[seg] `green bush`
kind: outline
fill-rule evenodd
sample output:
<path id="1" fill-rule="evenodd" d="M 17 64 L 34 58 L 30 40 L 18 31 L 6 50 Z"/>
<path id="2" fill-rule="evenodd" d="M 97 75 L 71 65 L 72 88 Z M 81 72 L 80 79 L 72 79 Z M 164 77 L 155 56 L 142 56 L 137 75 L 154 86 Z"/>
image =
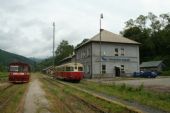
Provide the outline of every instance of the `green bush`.
<path id="1" fill-rule="evenodd" d="M 162 71 L 161 76 L 170 76 L 170 70 L 166 71 Z"/>

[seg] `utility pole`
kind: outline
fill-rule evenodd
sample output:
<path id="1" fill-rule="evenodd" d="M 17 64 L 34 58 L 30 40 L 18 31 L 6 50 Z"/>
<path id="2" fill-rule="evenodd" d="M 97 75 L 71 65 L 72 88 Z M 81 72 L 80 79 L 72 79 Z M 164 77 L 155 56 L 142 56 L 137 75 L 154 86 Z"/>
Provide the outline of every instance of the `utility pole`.
<path id="1" fill-rule="evenodd" d="M 54 52 L 55 46 L 55 22 L 53 22 L 53 70 L 55 67 L 55 50 Z"/>
<path id="2" fill-rule="evenodd" d="M 102 69 L 102 61 L 101 58 L 102 60 L 101 56 L 102 52 L 101 51 L 101 30 L 102 32 L 101 25 L 101 19 L 103 19 L 103 14 L 101 14 L 100 17 L 100 32 L 99 30 L 100 38 L 100 77 L 101 79 Z"/>

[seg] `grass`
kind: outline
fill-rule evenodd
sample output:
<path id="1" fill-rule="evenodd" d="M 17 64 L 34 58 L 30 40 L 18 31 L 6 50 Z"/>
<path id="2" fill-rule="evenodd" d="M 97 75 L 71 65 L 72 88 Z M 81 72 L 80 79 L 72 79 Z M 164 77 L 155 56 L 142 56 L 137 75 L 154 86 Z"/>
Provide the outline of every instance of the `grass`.
<path id="1" fill-rule="evenodd" d="M 168 93 L 164 93 L 154 92 L 148 91 L 144 89 L 143 85 L 140 86 L 135 88 L 134 87 L 130 87 L 124 84 L 120 85 L 118 85 L 112 84 L 113 85 L 101 84 L 100 82 L 100 84 L 93 82 L 81 81 L 81 84 L 77 84 L 77 86 L 93 91 L 101 92 L 101 93 L 112 96 L 117 96 L 115 97 L 121 98 L 125 100 L 134 101 L 136 101 L 140 103 L 154 107 L 160 109 L 170 112 L 170 94 Z"/>
<path id="2" fill-rule="evenodd" d="M 4 77 L 8 76 L 8 72 L 0 72 L 0 77 Z"/>
<path id="3" fill-rule="evenodd" d="M 0 81 L 6 81 L 8 78 L 8 72 L 0 72 Z"/>
<path id="4" fill-rule="evenodd" d="M 124 113 L 124 112 L 128 113 L 133 112 L 129 110 L 118 105 L 111 103 L 105 101 L 94 97 L 86 93 L 84 93 L 80 91 L 73 89 L 69 87 L 68 88 L 64 90 L 67 94 L 74 94 L 78 96 L 78 97 L 85 98 L 87 102 L 88 101 L 89 103 L 93 103 L 96 107 L 97 106 L 105 111 L 109 113 Z"/>
<path id="5" fill-rule="evenodd" d="M 23 96 L 27 86 L 27 84 L 15 84 L 15 85 L 2 92 L 0 92 L 0 103 L 4 103 L 6 100 L 10 100 L 1 108 L 0 107 L 0 112 L 3 113 L 14 113 L 18 110 L 17 109 L 22 97 Z"/>
<path id="6" fill-rule="evenodd" d="M 41 81 L 45 84 L 43 86 L 48 95 L 48 97 L 52 102 L 53 100 L 53 105 L 54 104 L 59 107 L 60 106 L 56 103 L 54 103 L 54 102 L 58 101 L 57 102 L 61 103 L 62 102 L 68 101 L 73 104 L 73 99 L 71 99 L 72 96 L 70 95 L 75 95 L 86 100 L 87 102 L 92 103 L 96 106 L 97 106 L 107 112 L 112 113 L 128 113 L 132 112 L 127 109 L 115 104 L 106 102 L 106 101 L 99 99 L 97 99 L 97 98 L 83 92 L 77 90 L 68 86 L 64 86 L 63 88 L 60 88 L 56 86 L 51 84 L 44 80 Z M 85 109 L 84 107 L 86 106 L 80 106 L 83 104 L 79 103 L 77 108 L 80 109 Z M 57 82 L 55 81 L 50 81 L 55 83 Z M 56 107 L 55 107 L 56 109 L 58 108 Z M 76 107 L 73 108 L 76 109 Z M 56 98 L 56 101 L 54 101 L 55 100 Z M 76 102 L 75 100 L 74 103 Z M 62 113 L 65 111 L 61 112 Z M 58 99 L 59 97 L 59 101 Z M 50 95 L 52 96 L 49 96 Z M 87 111 L 87 108 L 86 109 Z"/>

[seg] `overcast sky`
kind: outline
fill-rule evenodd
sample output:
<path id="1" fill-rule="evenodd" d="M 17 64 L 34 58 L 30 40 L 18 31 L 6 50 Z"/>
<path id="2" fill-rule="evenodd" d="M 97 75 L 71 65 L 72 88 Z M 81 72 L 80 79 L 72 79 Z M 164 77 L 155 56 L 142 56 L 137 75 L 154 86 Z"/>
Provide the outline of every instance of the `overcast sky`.
<path id="1" fill-rule="evenodd" d="M 28 57 L 46 58 L 47 57 L 52 56 L 52 22 L 54 21 L 56 24 L 56 46 L 63 40 L 68 40 L 70 44 L 75 45 L 79 43 L 85 38 L 90 38 L 99 32 L 99 21 L 100 13 L 103 13 L 104 17 L 102 21 L 102 28 L 118 34 L 125 26 L 124 22 L 132 18 L 134 19 L 141 14 L 146 16 L 150 11 L 157 15 L 164 13 L 168 13 L 170 10 L 170 0 L 0 0 L 0 49 L 10 52 L 22 55 Z"/>

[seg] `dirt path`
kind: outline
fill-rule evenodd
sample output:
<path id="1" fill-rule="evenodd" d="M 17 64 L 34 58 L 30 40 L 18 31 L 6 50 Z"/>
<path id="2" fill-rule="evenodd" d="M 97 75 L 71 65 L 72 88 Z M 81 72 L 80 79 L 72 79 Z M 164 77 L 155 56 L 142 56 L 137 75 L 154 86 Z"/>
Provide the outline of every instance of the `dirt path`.
<path id="1" fill-rule="evenodd" d="M 0 87 L 3 86 L 9 85 L 11 83 L 6 82 L 4 83 L 0 83 Z"/>
<path id="2" fill-rule="evenodd" d="M 36 78 L 34 77 L 30 83 L 29 87 L 25 100 L 24 109 L 24 113 L 51 113 L 49 109 L 50 104 L 48 100 L 45 97 L 45 93 L 43 89 L 41 87 L 41 83 L 38 78 Z"/>

